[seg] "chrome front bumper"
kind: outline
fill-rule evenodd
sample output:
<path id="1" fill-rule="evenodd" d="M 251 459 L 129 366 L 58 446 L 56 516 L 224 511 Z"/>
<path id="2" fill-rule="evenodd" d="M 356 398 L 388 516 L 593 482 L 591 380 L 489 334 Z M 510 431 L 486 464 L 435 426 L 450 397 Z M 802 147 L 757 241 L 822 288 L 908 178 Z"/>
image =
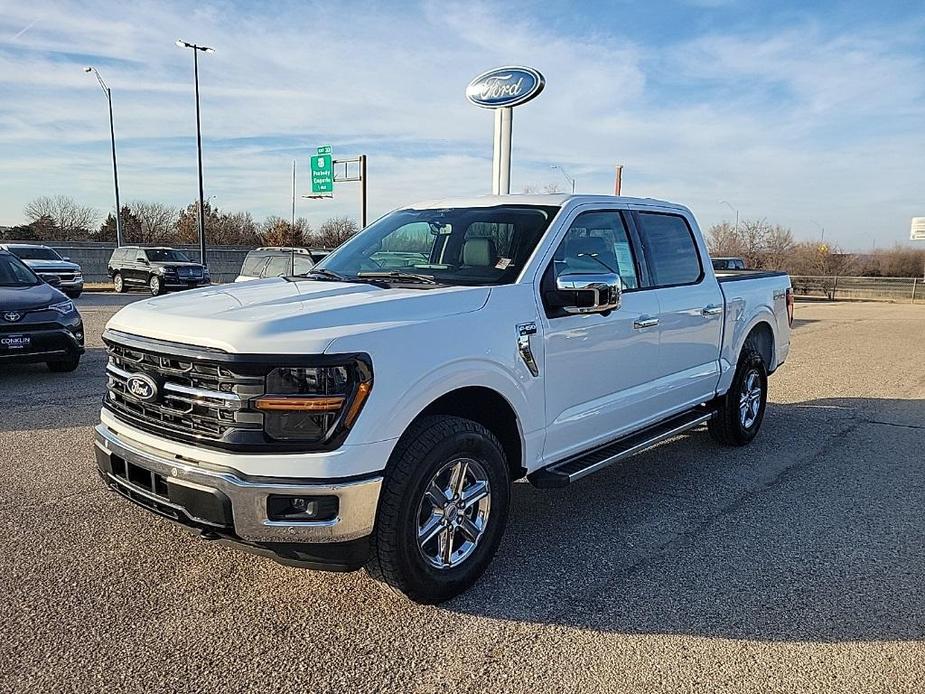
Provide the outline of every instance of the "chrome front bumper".
<path id="1" fill-rule="evenodd" d="M 162 477 L 172 485 L 180 485 L 191 490 L 224 496 L 230 502 L 234 535 L 243 540 L 256 543 L 323 543 L 344 542 L 364 537 L 372 533 L 382 481 L 381 477 L 345 482 L 321 482 L 303 483 L 297 480 L 257 481 L 248 480 L 229 470 L 202 467 L 117 436 L 103 424 L 96 427 L 96 445 L 99 461 L 114 456 Z M 338 500 L 338 514 L 333 520 L 313 521 L 277 521 L 268 519 L 267 499 L 270 494 L 317 496 L 336 496 Z M 155 510 L 160 507 L 184 514 L 189 524 L 208 529 L 209 524 L 163 495 L 132 483 L 129 479 L 115 476 L 101 465 L 100 470 L 107 484 L 126 496 L 147 502 L 141 504 Z"/>

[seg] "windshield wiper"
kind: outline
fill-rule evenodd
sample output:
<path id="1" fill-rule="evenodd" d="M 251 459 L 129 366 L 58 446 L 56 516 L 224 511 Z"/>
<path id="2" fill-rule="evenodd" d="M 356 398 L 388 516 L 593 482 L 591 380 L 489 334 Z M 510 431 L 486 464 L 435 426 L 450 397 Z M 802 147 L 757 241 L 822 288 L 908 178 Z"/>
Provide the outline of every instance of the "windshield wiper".
<path id="1" fill-rule="evenodd" d="M 306 277 L 314 275 L 322 277 L 326 279 L 337 281 L 349 281 L 349 279 L 337 273 L 324 268 L 313 268 L 305 273 L 293 275 L 295 277 Z"/>
<path id="2" fill-rule="evenodd" d="M 433 277 L 428 275 L 413 273 L 409 273 L 398 271 L 377 271 L 373 272 L 361 272 L 357 273 L 357 278 L 362 278 L 392 280 L 433 285 L 439 284 Z"/>

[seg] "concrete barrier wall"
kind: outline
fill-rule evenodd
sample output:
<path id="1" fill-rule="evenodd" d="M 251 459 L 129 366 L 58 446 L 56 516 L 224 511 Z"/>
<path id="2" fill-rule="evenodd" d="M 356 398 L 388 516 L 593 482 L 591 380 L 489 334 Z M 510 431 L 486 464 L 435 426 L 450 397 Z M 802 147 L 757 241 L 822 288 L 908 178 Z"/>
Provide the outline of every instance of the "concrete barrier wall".
<path id="1" fill-rule="evenodd" d="M 48 244 L 63 256 L 80 265 L 86 282 L 91 283 L 109 282 L 107 266 L 114 249 L 115 244 Z M 207 263 L 213 282 L 231 282 L 237 277 L 247 253 L 252 248 L 230 247 L 207 248 Z M 198 247 L 176 246 L 176 248 L 185 252 L 192 261 L 198 262 L 200 257 Z"/>

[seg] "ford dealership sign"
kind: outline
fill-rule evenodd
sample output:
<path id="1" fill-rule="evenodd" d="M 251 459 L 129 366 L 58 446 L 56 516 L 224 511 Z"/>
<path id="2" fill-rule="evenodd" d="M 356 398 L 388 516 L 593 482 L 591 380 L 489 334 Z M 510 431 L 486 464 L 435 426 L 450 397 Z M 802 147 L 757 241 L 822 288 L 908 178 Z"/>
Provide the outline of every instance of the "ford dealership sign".
<path id="1" fill-rule="evenodd" d="M 490 70 L 477 76 L 467 87 L 466 96 L 474 104 L 481 107 L 495 109 L 515 106 L 526 102 L 537 96 L 545 87 L 545 79 L 537 70 L 526 67 L 508 66 Z"/>

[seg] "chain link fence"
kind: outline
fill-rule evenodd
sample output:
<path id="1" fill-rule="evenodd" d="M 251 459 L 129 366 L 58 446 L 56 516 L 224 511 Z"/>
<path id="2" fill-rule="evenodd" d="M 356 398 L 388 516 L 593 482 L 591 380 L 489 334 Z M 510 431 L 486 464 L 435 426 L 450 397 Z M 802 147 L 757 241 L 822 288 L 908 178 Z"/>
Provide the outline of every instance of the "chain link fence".
<path id="1" fill-rule="evenodd" d="M 861 299 L 901 302 L 925 302 L 925 281 L 921 278 L 867 277 L 827 276 L 805 276 L 795 275 L 790 278 L 796 297 L 822 297 L 832 301 L 840 300 Z"/>

